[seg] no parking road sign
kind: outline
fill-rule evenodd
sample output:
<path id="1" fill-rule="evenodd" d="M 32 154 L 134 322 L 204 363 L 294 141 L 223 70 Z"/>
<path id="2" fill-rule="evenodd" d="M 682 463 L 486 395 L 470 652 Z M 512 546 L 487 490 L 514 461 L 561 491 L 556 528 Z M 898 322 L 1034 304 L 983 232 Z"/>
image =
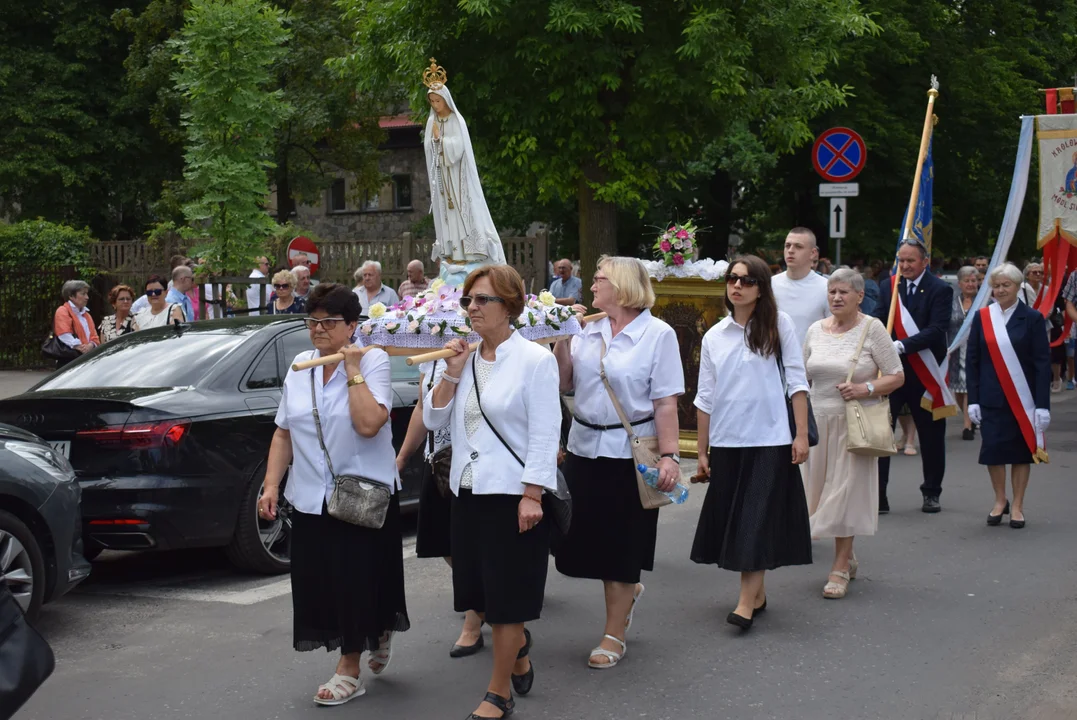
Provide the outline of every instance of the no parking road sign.
<path id="1" fill-rule="evenodd" d="M 836 127 L 825 131 L 815 141 L 812 151 L 812 159 L 815 170 L 825 180 L 835 183 L 846 183 L 855 178 L 864 167 L 866 160 L 866 146 L 860 135 L 851 129 L 843 127 Z"/>

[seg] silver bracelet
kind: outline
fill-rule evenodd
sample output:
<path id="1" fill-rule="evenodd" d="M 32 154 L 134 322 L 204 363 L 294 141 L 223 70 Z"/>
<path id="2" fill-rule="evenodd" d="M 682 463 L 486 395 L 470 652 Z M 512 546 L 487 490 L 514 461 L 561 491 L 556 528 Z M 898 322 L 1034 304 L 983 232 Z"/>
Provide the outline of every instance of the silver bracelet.
<path id="1" fill-rule="evenodd" d="M 444 372 L 440 379 L 450 382 L 451 384 L 458 385 L 460 381 L 460 377 L 454 377 Z"/>

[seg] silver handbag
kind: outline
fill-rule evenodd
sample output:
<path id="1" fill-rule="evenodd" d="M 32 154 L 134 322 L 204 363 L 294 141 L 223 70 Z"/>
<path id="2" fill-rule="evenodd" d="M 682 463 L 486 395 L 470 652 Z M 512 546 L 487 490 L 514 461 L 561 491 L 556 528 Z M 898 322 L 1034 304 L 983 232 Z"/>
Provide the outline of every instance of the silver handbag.
<path id="1" fill-rule="evenodd" d="M 319 441 L 326 463 L 334 482 L 334 489 L 327 506 L 329 515 L 339 520 L 371 529 L 379 529 L 383 527 L 391 498 L 390 489 L 382 483 L 355 475 L 336 475 L 331 460 L 325 445 L 318 411 L 316 403 L 314 371 L 312 367 L 310 376 L 313 414 Z"/>

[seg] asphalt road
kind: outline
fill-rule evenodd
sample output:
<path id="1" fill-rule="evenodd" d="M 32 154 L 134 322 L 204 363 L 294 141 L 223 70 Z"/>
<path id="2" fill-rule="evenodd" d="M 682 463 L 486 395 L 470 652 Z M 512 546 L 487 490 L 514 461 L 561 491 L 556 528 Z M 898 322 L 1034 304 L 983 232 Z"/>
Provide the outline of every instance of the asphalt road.
<path id="1" fill-rule="evenodd" d="M 979 443 L 962 442 L 952 420 L 942 514 L 931 516 L 919 512 L 919 458 L 895 458 L 890 489 L 891 514 L 881 517 L 878 535 L 856 541 L 861 573 L 841 602 L 821 599 L 833 548 L 817 541 L 814 565 L 768 573 L 769 612 L 745 635 L 723 621 L 737 600 L 736 574 L 693 564 L 688 554 L 703 493 L 695 489 L 686 505 L 662 509 L 655 572 L 646 575 L 647 592 L 637 612 L 625 660 L 611 672 L 586 669 L 587 652 L 602 638 L 603 608 L 599 583 L 562 578 L 551 566 L 543 619 L 533 624 L 536 685 L 530 696 L 517 700 L 517 718 L 782 718 L 902 718 L 1077 718 L 1077 525 L 1071 520 L 1077 509 L 1077 393 L 1055 394 L 1048 466 L 1034 467 L 1023 531 L 984 525 L 993 500 L 985 470 L 975 464 Z M 460 615 L 452 611 L 450 572 L 441 560 L 416 560 L 405 538 L 410 631 L 398 637 L 391 668 L 381 678 L 366 677 L 368 694 L 339 709 L 316 708 L 309 698 L 332 673 L 336 656 L 291 650 L 291 610 L 287 579 L 237 576 L 216 552 L 110 555 L 75 593 L 46 608 L 39 625 L 57 654 L 57 672 L 17 716 L 21 720 L 233 718 L 241 720 L 320 717 L 465 718 L 484 693 L 492 656 L 489 648 L 473 658 L 449 659 L 448 651 L 459 630 Z"/>

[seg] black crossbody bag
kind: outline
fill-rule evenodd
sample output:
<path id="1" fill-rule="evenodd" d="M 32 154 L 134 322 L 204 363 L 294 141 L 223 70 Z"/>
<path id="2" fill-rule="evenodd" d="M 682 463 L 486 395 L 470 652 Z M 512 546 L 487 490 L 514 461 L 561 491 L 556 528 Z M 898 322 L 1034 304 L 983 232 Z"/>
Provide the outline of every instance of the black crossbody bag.
<path id="1" fill-rule="evenodd" d="M 783 387 L 783 394 L 787 409 L 789 425 L 792 439 L 796 439 L 797 431 L 794 411 L 791 399 L 788 394 L 788 387 L 782 355 L 780 340 L 775 352 Z M 809 393 L 806 392 L 808 431 L 808 442 L 810 447 L 818 446 L 819 438 L 817 424 L 814 416 Z"/>
<path id="2" fill-rule="evenodd" d="M 544 516 L 549 516 L 552 522 L 554 532 L 558 539 L 567 535 L 571 522 L 572 512 L 571 495 L 559 471 L 557 471 L 557 492 L 544 491 L 542 502 Z M 502 444 L 522 467 L 526 467 L 524 462 L 492 424 L 482 408 L 475 356 L 478 350 L 472 356 L 472 365 L 474 388 L 478 407 L 483 418 L 487 425 Z"/>

